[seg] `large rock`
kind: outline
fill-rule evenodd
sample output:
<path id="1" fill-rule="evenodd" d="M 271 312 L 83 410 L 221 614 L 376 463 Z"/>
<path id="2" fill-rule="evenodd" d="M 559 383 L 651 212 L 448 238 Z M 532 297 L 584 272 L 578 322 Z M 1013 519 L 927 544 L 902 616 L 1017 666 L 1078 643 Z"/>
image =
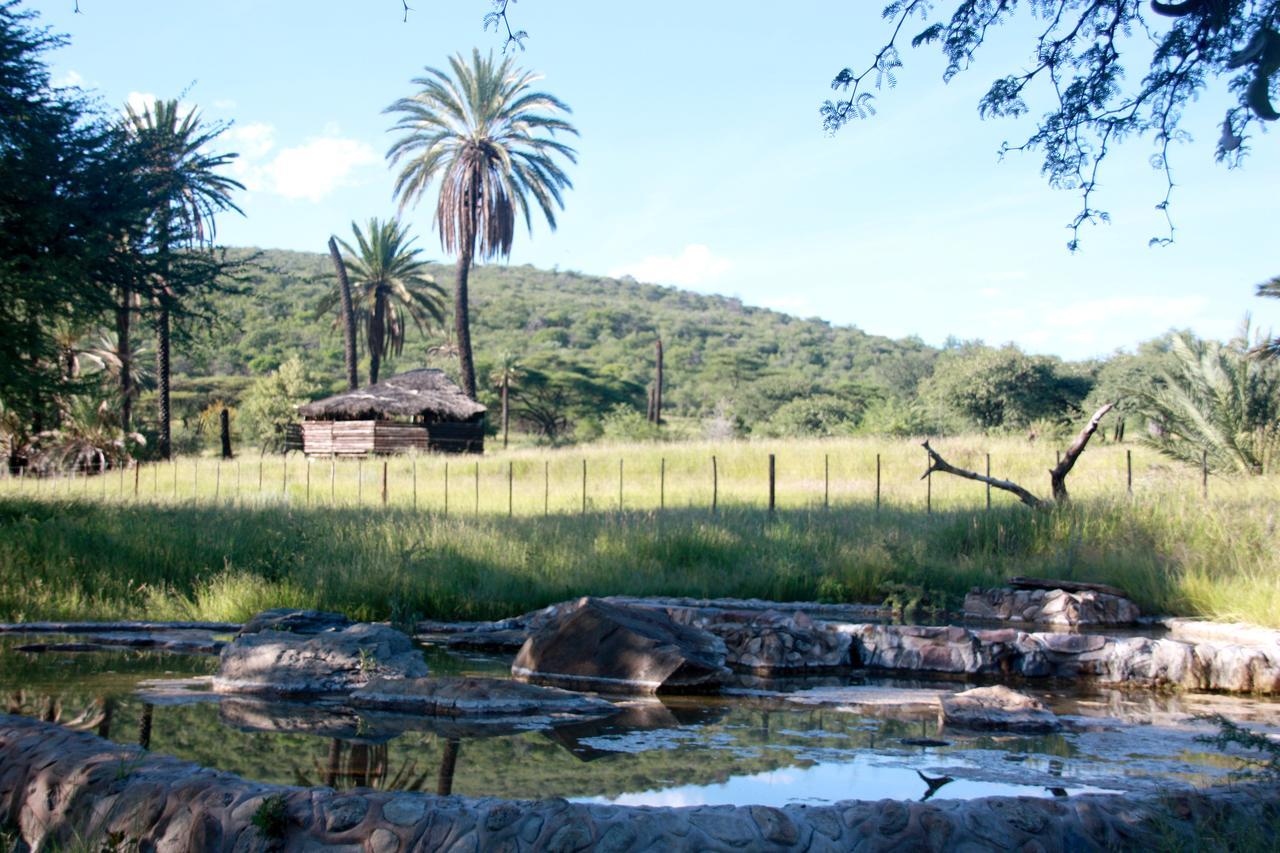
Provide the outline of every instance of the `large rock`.
<path id="1" fill-rule="evenodd" d="M 1036 699 L 1003 686 L 994 686 L 973 689 L 940 698 L 940 721 L 944 726 L 976 730 L 997 730 L 1021 732 L 1046 732 L 1058 730 L 1061 725 L 1056 716 Z"/>
<path id="2" fill-rule="evenodd" d="M 242 636 L 222 649 L 218 672 L 213 681 L 213 690 L 225 693 L 250 693 L 284 695 L 307 695 L 345 693 L 363 686 L 375 677 L 392 678 L 415 678 L 427 675 L 427 664 L 408 636 L 387 626 L 362 623 L 313 635 L 300 635 L 284 631 L 266 631 Z"/>
<path id="3" fill-rule="evenodd" d="M 968 618 L 1070 627 L 1131 625 L 1139 619 L 1141 614 L 1137 606 L 1128 598 L 1110 593 L 1091 589 L 1031 589 L 999 588 L 982 590 L 975 588 L 966 595 L 964 602 L 964 615 Z"/>
<path id="4" fill-rule="evenodd" d="M 239 631 L 239 636 L 269 631 L 279 631 L 303 635 L 312 635 L 329 631 L 341 630 L 354 623 L 344 615 L 334 612 L 288 608 L 276 608 L 260 612 L 249 620 Z"/>
<path id="5" fill-rule="evenodd" d="M 718 618 L 692 623 L 704 628 L 724 641 L 727 652 L 726 662 L 732 667 L 761 674 L 847 667 L 850 663 L 851 637 L 822 623 L 816 623 L 801 611 L 790 615 L 780 612 L 724 611 L 718 614 Z"/>
<path id="6" fill-rule="evenodd" d="M 602 699 L 555 688 L 526 684 L 506 679 L 471 677 L 433 677 L 427 678 L 393 679 L 377 678 L 352 693 L 349 702 L 358 707 L 422 715 L 467 716 L 515 716 L 520 715 L 565 716 L 606 715 L 618 710 L 613 704 Z"/>
<path id="7" fill-rule="evenodd" d="M 727 672 L 725 642 L 703 629 L 678 624 L 665 614 L 652 610 L 616 605 L 589 596 L 562 610 L 525 642 L 512 665 L 512 674 L 519 679 L 575 689 L 600 690 L 610 692 L 693 692 L 716 689 Z"/>

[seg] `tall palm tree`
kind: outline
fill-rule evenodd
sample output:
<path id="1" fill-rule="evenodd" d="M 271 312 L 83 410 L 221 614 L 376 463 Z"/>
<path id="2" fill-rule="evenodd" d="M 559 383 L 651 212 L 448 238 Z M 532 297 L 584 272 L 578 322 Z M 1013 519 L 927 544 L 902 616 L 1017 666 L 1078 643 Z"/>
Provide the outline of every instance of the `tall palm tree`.
<path id="1" fill-rule="evenodd" d="M 499 389 L 501 398 L 501 421 L 504 450 L 508 445 L 509 423 L 509 393 L 511 388 L 518 383 L 523 373 L 522 367 L 517 357 L 509 352 L 504 352 L 490 374 L 490 382 Z"/>
<path id="2" fill-rule="evenodd" d="M 339 240 L 345 254 L 344 261 L 349 277 L 354 319 L 366 329 L 366 341 L 370 357 L 370 383 L 377 383 L 382 360 L 390 355 L 399 355 L 403 348 L 408 320 L 412 321 L 424 334 L 430 325 L 443 323 L 445 294 L 442 289 L 426 271 L 428 262 L 419 258 L 420 252 L 397 220 L 380 221 L 373 217 L 363 231 L 355 222 L 351 224 L 357 247 Z M 331 312 L 341 299 L 341 293 L 327 293 L 318 306 L 319 313 Z"/>
<path id="3" fill-rule="evenodd" d="M 138 111 L 131 104 L 126 108 L 125 127 L 143 157 L 145 175 L 151 184 L 156 199 L 151 228 L 159 268 L 153 294 L 157 309 L 157 374 L 159 385 L 159 451 L 163 459 L 170 456 L 170 315 L 178 295 L 170 276 L 170 253 L 178 246 L 195 247 L 211 243 L 216 233 L 215 214 L 228 210 L 243 213 L 231 198 L 233 190 L 245 188 L 237 181 L 219 172 L 239 155 L 232 153 L 216 153 L 209 150 L 227 126 L 223 124 L 205 125 L 194 109 L 182 111 L 177 100 L 158 101 Z M 124 353 L 128 351 L 128 341 L 121 341 Z"/>
<path id="4" fill-rule="evenodd" d="M 540 77 L 515 67 L 510 56 L 498 64 L 491 53 L 485 58 L 475 49 L 469 64 L 462 54 L 449 59 L 452 75 L 431 66 L 411 82 L 419 91 L 392 104 L 384 112 L 399 115 L 393 129 L 404 133 L 386 153 L 392 166 L 401 165 L 394 190 L 402 209 L 419 201 L 438 177 L 440 184 L 434 220 L 445 252 L 458 255 L 454 305 L 455 334 L 464 389 L 471 398 L 476 398 L 476 380 L 469 332 L 468 277 L 472 261 L 510 255 L 517 211 L 531 232 L 533 205 L 540 210 L 553 231 L 556 226 L 555 210 L 563 208 L 562 190 L 572 186 L 557 157 L 576 163 L 576 151 L 554 137 L 557 132 L 577 135 L 577 130 L 559 115 L 572 112 L 561 100 L 531 88 Z"/>

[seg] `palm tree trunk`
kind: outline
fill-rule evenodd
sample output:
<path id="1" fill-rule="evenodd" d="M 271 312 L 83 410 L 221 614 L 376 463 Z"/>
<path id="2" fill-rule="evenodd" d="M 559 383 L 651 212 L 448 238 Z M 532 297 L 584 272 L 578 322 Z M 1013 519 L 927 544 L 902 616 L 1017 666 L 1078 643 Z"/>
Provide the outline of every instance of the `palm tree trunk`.
<path id="1" fill-rule="evenodd" d="M 385 316 L 387 309 L 386 295 L 380 287 L 376 294 L 374 307 L 369 322 L 370 384 L 377 384 L 385 339 Z"/>
<path id="2" fill-rule="evenodd" d="M 116 309 L 117 355 L 120 360 L 120 372 L 119 377 L 121 398 L 120 421 L 122 432 L 128 434 L 131 427 L 132 399 L 133 391 L 132 385 L 130 328 L 131 322 L 131 290 L 127 284 L 122 284 L 120 290 L 120 302 Z"/>
<path id="3" fill-rule="evenodd" d="M 328 242 L 329 251 L 335 267 L 340 289 L 340 305 L 344 342 L 344 355 L 347 378 L 348 390 L 355 390 L 358 386 L 355 322 L 349 282 L 345 266 L 335 239 L 332 235 Z"/>
<path id="4" fill-rule="evenodd" d="M 159 417 L 159 432 L 158 449 L 160 458 L 167 460 L 171 455 L 170 363 L 170 321 L 169 308 L 161 299 L 157 323 L 157 358 Z"/>
<path id="5" fill-rule="evenodd" d="M 509 378 L 504 374 L 501 394 L 503 441 L 503 448 L 506 449 L 508 445 L 509 423 L 509 407 L 508 403 L 509 395 Z"/>
<path id="6" fill-rule="evenodd" d="M 469 270 L 472 261 L 473 241 L 469 234 L 463 239 L 463 247 L 458 258 L 454 302 L 455 335 L 459 356 L 459 364 L 463 388 L 468 397 L 473 400 L 477 400 L 477 390 L 469 328 L 468 284 Z"/>

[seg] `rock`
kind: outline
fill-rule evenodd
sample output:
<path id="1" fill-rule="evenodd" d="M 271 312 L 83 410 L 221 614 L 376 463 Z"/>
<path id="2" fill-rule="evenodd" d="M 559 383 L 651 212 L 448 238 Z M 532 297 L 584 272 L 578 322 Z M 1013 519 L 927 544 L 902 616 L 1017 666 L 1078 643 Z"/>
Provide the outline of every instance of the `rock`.
<path id="1" fill-rule="evenodd" d="M 726 649 L 723 641 L 709 632 L 694 627 L 679 625 L 664 614 L 646 609 L 622 606 L 587 597 L 566 608 L 525 642 L 512 665 L 512 673 L 516 678 L 568 687 L 630 692 L 697 691 L 717 688 L 728 671 L 725 665 Z"/>
<path id="2" fill-rule="evenodd" d="M 1063 590 L 1069 592 L 1096 592 L 1124 598 L 1129 597 L 1125 591 L 1116 587 L 1098 583 L 1081 582 L 1055 579 L 1048 579 L 1020 576 L 1014 576 L 1007 579 L 1007 583 L 1014 589 L 1025 590 L 1039 589 L 1044 590 Z"/>
<path id="3" fill-rule="evenodd" d="M 1022 732 L 1046 732 L 1058 730 L 1061 725 L 1056 716 L 1037 700 L 1003 686 L 993 686 L 973 689 L 942 698 L 940 702 L 940 721 L 942 725 L 965 729 L 990 730 L 1004 730 Z"/>
<path id="4" fill-rule="evenodd" d="M 240 636 L 268 631 L 279 631 L 302 635 L 312 635 L 324 632 L 341 630 L 351 625 L 352 621 L 342 614 L 333 612 L 287 608 L 277 608 L 260 612 L 249 620 L 239 631 Z"/>
<path id="5" fill-rule="evenodd" d="M 1141 617 L 1140 611 L 1134 603 L 1122 595 L 1091 589 L 996 588 L 986 590 L 972 589 L 964 599 L 964 615 L 968 618 L 1052 625 L 1066 627 L 1131 625 Z"/>
<path id="6" fill-rule="evenodd" d="M 727 611 L 719 614 L 718 618 L 700 620 L 697 624 L 723 640 L 726 647 L 726 662 L 733 667 L 761 673 L 789 672 L 850 666 L 851 637 L 826 625 L 814 622 L 801 611 L 790 615 L 774 611 L 756 612 L 739 612 Z"/>
<path id="7" fill-rule="evenodd" d="M 358 707 L 424 715 L 469 716 L 489 715 L 512 716 L 522 715 L 593 716 L 612 714 L 617 710 L 613 704 L 601 699 L 551 687 L 536 686 L 505 679 L 470 677 L 434 677 L 399 679 L 376 678 L 350 695 L 349 702 Z"/>
<path id="8" fill-rule="evenodd" d="M 213 679 L 213 690 L 224 693 L 254 693 L 280 695 L 307 695 L 345 693 L 365 685 L 373 678 L 415 678 L 427 675 L 427 664 L 408 636 L 387 626 L 361 623 L 344 628 L 311 635 L 269 630 L 240 636 L 221 651 L 218 674 Z"/>
<path id="9" fill-rule="evenodd" d="M 878 716 L 905 717 L 916 717 L 922 714 L 936 715 L 942 697 L 950 695 L 953 691 L 939 689 L 886 687 L 870 685 L 852 685 L 840 687 L 820 687 L 786 693 L 785 699 L 789 702 L 801 705 L 829 707 L 854 712 L 870 712 Z"/>

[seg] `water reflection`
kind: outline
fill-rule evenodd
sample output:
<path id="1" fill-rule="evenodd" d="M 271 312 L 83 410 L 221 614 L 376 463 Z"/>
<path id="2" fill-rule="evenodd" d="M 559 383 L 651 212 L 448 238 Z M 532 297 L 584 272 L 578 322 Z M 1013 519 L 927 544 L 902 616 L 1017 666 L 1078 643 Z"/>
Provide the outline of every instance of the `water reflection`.
<path id="1" fill-rule="evenodd" d="M 1177 721 L 1209 705 L 1242 718 L 1280 723 L 1280 703 L 1218 697 L 1163 697 L 1106 691 L 1089 694 L 1044 691 L 1041 695 L 1072 722 L 1069 732 L 1039 736 L 939 733 L 936 715 L 906 708 L 874 714 L 788 702 L 784 692 L 626 702 L 615 717 L 555 725 L 527 718 L 492 720 L 433 718 L 358 711 L 330 703 L 266 702 L 239 697 L 220 699 L 207 693 L 135 692 L 140 680 L 208 674 L 213 661 L 140 652 L 20 655 L 0 648 L 0 693 L 7 711 L 45 719 L 263 781 L 287 784 L 428 791 L 478 796 L 567 798 L 652 804 L 825 802 L 853 798 L 948 799 L 1003 793 L 1058 797 L 1099 789 L 1133 790 L 1221 780 L 1235 764 L 1194 745 L 1193 732 Z M 433 672 L 499 672 L 502 660 L 436 657 Z M 788 689 L 813 687 L 813 682 L 798 681 Z"/>

